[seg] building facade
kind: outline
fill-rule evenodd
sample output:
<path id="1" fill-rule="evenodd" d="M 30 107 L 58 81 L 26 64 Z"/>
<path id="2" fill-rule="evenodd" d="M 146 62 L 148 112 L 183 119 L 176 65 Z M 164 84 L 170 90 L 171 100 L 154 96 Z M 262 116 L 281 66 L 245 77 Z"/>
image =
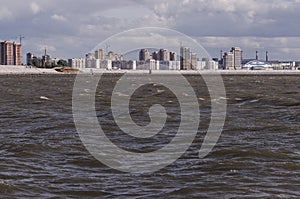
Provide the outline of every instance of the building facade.
<path id="1" fill-rule="evenodd" d="M 197 67 L 197 60 L 198 62 L 197 58 L 197 54 L 195 53 L 191 53 L 191 67 L 189 67 L 193 70 L 195 70 Z"/>
<path id="2" fill-rule="evenodd" d="M 26 61 L 27 65 L 32 65 L 33 64 L 34 54 L 29 52 L 29 53 L 26 54 Z"/>
<path id="3" fill-rule="evenodd" d="M 21 44 L 14 44 L 13 51 L 14 61 L 14 65 L 22 65 L 22 49 Z"/>
<path id="4" fill-rule="evenodd" d="M 105 60 L 106 58 L 105 51 L 103 49 L 99 49 L 95 51 L 95 59 Z"/>
<path id="5" fill-rule="evenodd" d="M 141 61 L 145 61 L 151 59 L 151 56 L 149 51 L 147 50 L 149 49 L 141 49 L 139 53 L 139 60 Z"/>
<path id="6" fill-rule="evenodd" d="M 22 48 L 21 44 L 17 44 L 13 42 L 9 41 L 3 41 L 5 42 L 0 42 L 0 65 L 21 65 L 22 63 Z"/>
<path id="7" fill-rule="evenodd" d="M 214 60 L 212 60 L 208 58 L 204 58 L 200 61 L 197 61 L 197 65 L 196 69 L 199 70 L 218 70 L 218 62 Z"/>
<path id="8" fill-rule="evenodd" d="M 180 65 L 181 63 L 180 68 L 182 70 L 187 70 L 191 69 L 191 53 L 190 48 L 186 47 L 181 47 L 180 50 Z"/>
<path id="9" fill-rule="evenodd" d="M 232 47 L 231 51 L 233 54 L 233 66 L 235 70 L 237 69 L 241 69 L 242 67 L 242 51 L 240 47 Z"/>
<path id="10" fill-rule="evenodd" d="M 86 59 L 80 58 L 73 58 L 68 60 L 68 65 L 73 68 L 77 68 L 78 69 L 87 67 L 86 66 Z"/>
<path id="11" fill-rule="evenodd" d="M 162 61 L 170 61 L 170 54 L 168 50 L 166 49 L 160 49 L 159 54 L 159 60 Z"/>
<path id="12" fill-rule="evenodd" d="M 107 59 L 114 61 L 124 61 L 124 59 L 123 55 L 115 52 L 110 51 L 107 56 Z"/>
<path id="13" fill-rule="evenodd" d="M 177 61 L 177 56 L 176 52 L 170 52 L 170 61 Z"/>
<path id="14" fill-rule="evenodd" d="M 234 68 L 234 54 L 231 52 L 226 52 L 223 57 L 223 67 L 224 69 L 233 70 Z"/>

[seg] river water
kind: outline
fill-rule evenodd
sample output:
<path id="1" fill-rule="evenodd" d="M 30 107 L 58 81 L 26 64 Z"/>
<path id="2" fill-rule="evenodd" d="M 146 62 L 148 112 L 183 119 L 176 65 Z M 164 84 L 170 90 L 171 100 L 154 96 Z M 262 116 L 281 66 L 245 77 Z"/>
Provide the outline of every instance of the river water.
<path id="1" fill-rule="evenodd" d="M 210 98 L 205 85 L 200 77 L 195 75 L 186 76 L 198 96 L 201 113 L 200 123 L 197 136 L 185 154 L 171 165 L 152 173 L 124 173 L 111 168 L 96 160 L 83 145 L 76 130 L 72 113 L 72 92 L 75 75 L 0 75 L 0 194 L 0 198 L 162 198 L 300 198 L 300 76 L 268 75 L 223 75 L 226 92 L 227 106 L 227 116 L 221 137 L 211 153 L 203 159 L 198 158 L 198 153 L 210 120 Z M 129 105 L 132 110 L 132 119 L 144 126 L 149 120 L 144 108 L 158 102 L 168 106 L 170 117 L 162 133 L 146 141 L 134 140 L 120 132 L 113 120 L 110 108 L 110 97 L 113 86 L 121 75 L 112 74 L 104 76 L 97 92 L 96 106 L 99 123 L 104 126 L 107 135 L 124 149 L 142 153 L 157 150 L 172 139 L 180 121 L 178 103 L 175 98 L 169 99 L 172 94 L 154 93 L 165 88 L 144 87 L 135 93 L 137 101 Z M 171 74 L 164 78 L 172 78 Z M 141 98 L 143 94 L 147 97 Z"/>

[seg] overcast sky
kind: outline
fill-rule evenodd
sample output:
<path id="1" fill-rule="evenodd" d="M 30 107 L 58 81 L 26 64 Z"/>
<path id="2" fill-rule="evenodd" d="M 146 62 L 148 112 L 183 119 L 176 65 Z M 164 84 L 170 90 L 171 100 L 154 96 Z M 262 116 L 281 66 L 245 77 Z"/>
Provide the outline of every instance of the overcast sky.
<path id="1" fill-rule="evenodd" d="M 33 1 L 23 0 L 0 0 L 0 40 L 17 40 L 18 35 L 23 35 L 23 50 L 24 54 L 30 51 L 40 56 L 46 46 L 52 57 L 65 58 L 82 57 L 99 43 L 112 35 L 132 28 L 149 27 L 161 27 L 173 29 L 183 33 L 195 39 L 209 52 L 212 57 L 219 57 L 219 50 L 229 51 L 232 46 L 240 46 L 244 52 L 244 58 L 255 58 L 255 50 L 259 51 L 261 59 L 265 57 L 264 53 L 268 49 L 270 59 L 291 60 L 300 60 L 300 0 L 171 0 L 86 0 L 82 1 L 76 0 L 37 0 Z"/>

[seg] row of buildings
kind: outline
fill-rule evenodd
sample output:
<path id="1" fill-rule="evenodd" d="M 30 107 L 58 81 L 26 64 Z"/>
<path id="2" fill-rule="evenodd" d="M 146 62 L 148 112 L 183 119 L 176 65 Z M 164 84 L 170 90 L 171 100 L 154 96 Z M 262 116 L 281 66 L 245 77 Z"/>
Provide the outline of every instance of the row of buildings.
<path id="1" fill-rule="evenodd" d="M 79 69 L 88 68 L 93 68 L 113 70 L 123 69 L 130 70 L 181 70 L 181 62 L 179 61 L 161 61 L 152 59 L 144 60 L 146 61 L 136 60 L 128 60 L 130 61 L 122 60 L 123 61 L 111 60 L 88 59 L 80 58 L 74 58 L 68 60 L 69 66 L 75 68 Z M 205 59 L 200 60 L 202 61 L 197 61 L 196 66 L 194 70 L 204 70 L 209 68 L 212 69 L 217 70 L 218 68 L 218 62 L 217 62 L 213 60 Z"/>
<path id="2" fill-rule="evenodd" d="M 230 51 L 223 54 L 222 50 L 221 53 L 221 58 L 219 61 L 219 69 L 230 70 L 248 69 L 249 70 L 294 70 L 299 69 L 299 62 L 291 61 L 280 61 L 276 60 L 270 61 L 269 58 L 268 51 L 265 52 L 265 60 L 259 59 L 258 55 L 258 51 L 256 51 L 255 59 L 243 59 L 243 52 L 241 48 L 239 47 L 232 47 Z"/>
<path id="3" fill-rule="evenodd" d="M 0 65 L 21 65 L 22 63 L 22 48 L 21 44 L 16 43 L 11 41 L 3 41 L 1 42 L 0 43 Z"/>
<path id="4" fill-rule="evenodd" d="M 145 61 L 153 59 L 157 61 L 177 61 L 177 56 L 176 52 L 172 52 L 167 49 L 160 49 L 159 51 L 155 51 L 151 54 L 149 50 L 147 49 L 141 49 L 139 52 L 139 60 L 141 61 Z"/>
<path id="5" fill-rule="evenodd" d="M 294 62 L 288 61 L 284 62 L 280 61 L 269 61 L 268 52 L 266 52 L 266 60 L 258 60 L 258 52 L 256 52 L 256 59 L 243 59 L 243 50 L 239 47 L 232 47 L 229 52 L 225 52 L 221 51 L 220 59 L 216 58 L 211 59 L 207 58 L 198 58 L 197 54 L 191 51 L 190 47 L 180 47 L 179 55 L 175 52 L 170 51 L 164 48 L 157 50 L 145 49 L 141 49 L 138 54 L 138 60 L 133 60 L 125 61 L 123 55 L 112 51 L 106 53 L 104 49 L 99 49 L 92 53 L 88 53 L 85 58 L 74 58 L 68 60 L 68 66 L 75 68 L 95 68 L 112 70 L 115 69 L 140 70 L 215 70 L 219 69 L 228 70 L 251 69 L 275 69 L 279 70 L 286 69 L 299 69 L 299 62 Z M 11 41 L 2 41 L 0 44 L 0 65 L 22 65 L 22 45 Z M 37 57 L 31 53 L 27 53 L 27 65 L 30 65 L 38 67 L 50 68 L 58 65 L 59 59 L 51 58 L 48 54 L 47 56 L 46 49 L 43 57 Z"/>
<path id="6" fill-rule="evenodd" d="M 112 70 L 113 69 L 141 70 L 205 70 L 203 69 L 217 70 L 219 67 L 218 60 L 212 60 L 208 58 L 203 58 L 200 60 L 197 56 L 197 54 L 192 52 L 189 47 L 180 47 L 180 56 L 178 57 L 177 53 L 164 48 L 157 51 L 153 51 L 152 54 L 149 49 L 141 49 L 138 56 L 140 60 L 133 60 L 125 61 L 123 55 L 114 52 L 110 52 L 106 55 L 105 51 L 102 49 L 96 50 L 95 52 L 87 54 L 85 58 L 74 58 L 68 60 L 69 66 L 75 68 L 95 68 Z"/>

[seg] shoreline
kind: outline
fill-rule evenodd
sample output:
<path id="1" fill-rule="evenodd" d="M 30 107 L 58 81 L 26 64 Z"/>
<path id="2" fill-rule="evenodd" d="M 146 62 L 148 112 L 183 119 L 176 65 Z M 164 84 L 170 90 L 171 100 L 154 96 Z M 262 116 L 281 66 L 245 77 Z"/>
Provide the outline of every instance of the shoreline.
<path id="1" fill-rule="evenodd" d="M 26 75 L 26 74 L 30 75 L 39 74 L 37 75 L 48 74 L 55 74 L 59 75 L 70 74 L 98 74 L 102 73 L 111 74 L 150 74 L 148 70 L 111 70 L 91 68 L 79 69 L 79 72 L 75 73 L 63 72 L 59 72 L 54 69 L 49 69 L 37 68 L 22 66 L 10 66 L 0 65 L 0 75 Z M 150 73 L 156 75 L 170 75 L 175 74 L 190 75 L 300 75 L 300 70 L 213 70 L 191 71 L 182 71 L 160 70 L 152 70 Z"/>
<path id="2" fill-rule="evenodd" d="M 31 67 L 25 66 L 18 66 L 4 65 L 0 65 L 0 75 L 15 75 L 38 74 L 62 74 L 53 69 L 44 69 Z"/>

